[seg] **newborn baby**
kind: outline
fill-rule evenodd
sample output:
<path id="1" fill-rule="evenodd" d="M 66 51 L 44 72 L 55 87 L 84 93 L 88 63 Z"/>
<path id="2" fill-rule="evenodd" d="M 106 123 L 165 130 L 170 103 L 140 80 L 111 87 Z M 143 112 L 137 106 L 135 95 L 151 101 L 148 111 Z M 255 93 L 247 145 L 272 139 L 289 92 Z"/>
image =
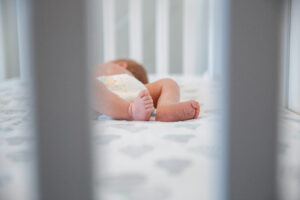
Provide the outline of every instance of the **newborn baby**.
<path id="1" fill-rule="evenodd" d="M 198 118 L 200 107 L 198 101 L 191 100 L 183 102 L 179 102 L 180 96 L 179 88 L 176 82 L 171 79 L 167 78 L 156 81 L 152 83 L 148 83 L 148 79 L 145 69 L 135 61 L 127 59 L 120 59 L 106 63 L 105 63 L 95 68 L 94 75 L 95 99 L 95 109 L 99 112 L 117 119 L 144 121 L 148 121 L 156 107 L 156 116 L 155 120 L 160 121 L 180 121 Z"/>

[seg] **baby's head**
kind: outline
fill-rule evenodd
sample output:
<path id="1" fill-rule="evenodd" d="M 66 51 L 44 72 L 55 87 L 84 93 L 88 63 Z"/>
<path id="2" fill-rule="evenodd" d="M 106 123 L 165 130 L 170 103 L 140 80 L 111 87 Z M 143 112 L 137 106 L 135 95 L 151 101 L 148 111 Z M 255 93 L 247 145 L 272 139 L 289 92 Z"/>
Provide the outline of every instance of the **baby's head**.
<path id="1" fill-rule="evenodd" d="M 118 59 L 111 62 L 119 65 L 129 71 L 133 76 L 144 84 L 147 84 L 148 82 L 147 72 L 146 71 L 143 66 L 133 60 L 129 59 Z"/>

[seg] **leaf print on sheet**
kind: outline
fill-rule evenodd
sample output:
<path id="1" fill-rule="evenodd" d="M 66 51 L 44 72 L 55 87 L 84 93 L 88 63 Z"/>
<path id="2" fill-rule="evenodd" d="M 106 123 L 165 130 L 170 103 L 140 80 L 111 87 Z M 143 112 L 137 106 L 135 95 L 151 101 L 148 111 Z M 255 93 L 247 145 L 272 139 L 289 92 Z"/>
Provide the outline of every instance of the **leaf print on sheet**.
<path id="1" fill-rule="evenodd" d="M 14 152 L 10 152 L 6 154 L 6 157 L 10 160 L 14 162 L 28 162 L 33 160 L 34 154 L 32 150 L 22 150 L 24 151 Z"/>
<path id="2" fill-rule="evenodd" d="M 144 174 L 132 172 L 124 172 L 126 173 L 116 174 L 106 175 L 100 176 L 100 178 L 98 182 L 99 187 L 104 192 L 121 193 L 125 192 L 127 193 L 131 191 L 132 190 L 136 190 L 138 186 L 139 187 L 143 186 L 146 182 L 147 178 Z"/>
<path id="3" fill-rule="evenodd" d="M 162 169 L 166 170 L 168 172 L 173 175 L 176 175 L 181 173 L 185 171 L 185 169 L 191 165 L 193 163 L 189 160 L 185 159 L 180 159 L 173 158 L 169 159 L 166 159 L 160 160 L 156 162 L 156 165 Z"/>
<path id="4" fill-rule="evenodd" d="M 192 139 L 196 136 L 195 135 L 189 134 L 181 135 L 183 134 L 171 134 L 164 137 L 164 138 L 168 140 L 180 143 L 187 143 Z"/>
<path id="5" fill-rule="evenodd" d="M 144 188 L 144 187 L 137 190 L 133 190 L 131 194 L 129 196 L 130 198 L 128 199 L 133 200 L 166 200 L 170 199 L 171 196 L 170 191 L 165 188 L 157 188 L 159 187 L 151 188 Z"/>
<path id="6" fill-rule="evenodd" d="M 120 135 L 112 134 L 102 134 L 104 135 L 94 136 L 94 144 L 99 145 L 107 145 L 116 140 L 120 139 L 121 137 Z"/>
<path id="7" fill-rule="evenodd" d="M 16 137 L 10 137 L 6 139 L 8 144 L 11 145 L 15 145 L 13 146 L 18 145 L 27 144 L 31 144 L 32 140 L 33 140 L 32 137 L 18 136 L 14 136 Z"/>
<path id="8" fill-rule="evenodd" d="M 175 126 L 179 128 L 183 127 L 181 128 L 186 128 L 191 130 L 195 130 L 202 125 L 198 124 L 199 123 L 180 123 Z"/>
<path id="9" fill-rule="evenodd" d="M 221 153 L 219 148 L 217 146 L 207 145 L 203 145 L 201 146 L 193 147 L 189 149 L 189 152 L 197 154 L 197 155 L 200 154 L 210 158 L 216 158 L 214 159 L 220 158 Z"/>
<path id="10" fill-rule="evenodd" d="M 113 124 L 109 126 L 109 127 L 123 130 L 128 132 L 135 133 L 140 132 L 149 128 L 150 127 L 144 126 L 137 126 L 134 124 L 128 123 L 126 124 Z"/>
<path id="11" fill-rule="evenodd" d="M 8 174 L 0 174 L 0 190 L 3 188 L 12 181 L 12 177 Z"/>
<path id="12" fill-rule="evenodd" d="M 152 146 L 144 145 L 142 146 L 127 146 L 120 149 L 120 153 L 121 152 L 124 154 L 133 158 L 139 158 L 145 154 L 153 150 L 153 147 Z"/>

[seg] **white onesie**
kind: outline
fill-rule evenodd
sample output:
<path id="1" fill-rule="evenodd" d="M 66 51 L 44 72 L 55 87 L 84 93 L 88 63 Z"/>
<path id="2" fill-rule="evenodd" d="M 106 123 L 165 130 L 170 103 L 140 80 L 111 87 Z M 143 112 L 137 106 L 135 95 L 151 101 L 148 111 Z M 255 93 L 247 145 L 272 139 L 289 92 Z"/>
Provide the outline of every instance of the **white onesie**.
<path id="1" fill-rule="evenodd" d="M 127 74 L 116 74 L 118 75 L 100 76 L 96 78 L 103 83 L 108 89 L 122 98 L 127 101 L 132 102 L 133 102 L 140 92 L 141 91 L 146 89 L 146 88 L 143 83 L 142 83 L 134 77 Z"/>

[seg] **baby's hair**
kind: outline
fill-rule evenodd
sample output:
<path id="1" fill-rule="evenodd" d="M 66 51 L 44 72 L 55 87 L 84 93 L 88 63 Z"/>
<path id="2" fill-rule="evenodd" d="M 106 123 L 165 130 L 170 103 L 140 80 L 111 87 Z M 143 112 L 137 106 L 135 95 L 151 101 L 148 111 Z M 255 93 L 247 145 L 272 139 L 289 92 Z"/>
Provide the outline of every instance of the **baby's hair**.
<path id="1" fill-rule="evenodd" d="M 123 62 L 127 63 L 127 70 L 131 72 L 135 78 L 136 78 L 144 84 L 146 84 L 148 83 L 148 79 L 146 70 L 145 69 L 142 65 L 138 63 L 133 60 L 129 59 L 119 59 L 112 61 L 117 64 Z"/>

